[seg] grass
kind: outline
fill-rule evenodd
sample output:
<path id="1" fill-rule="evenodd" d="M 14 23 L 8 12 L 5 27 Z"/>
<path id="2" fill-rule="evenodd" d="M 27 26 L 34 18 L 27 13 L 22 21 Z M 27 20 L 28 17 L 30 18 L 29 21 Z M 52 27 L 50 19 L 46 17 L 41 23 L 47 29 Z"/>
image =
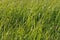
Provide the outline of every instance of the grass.
<path id="1" fill-rule="evenodd" d="M 60 40 L 60 0 L 0 0 L 0 40 Z"/>

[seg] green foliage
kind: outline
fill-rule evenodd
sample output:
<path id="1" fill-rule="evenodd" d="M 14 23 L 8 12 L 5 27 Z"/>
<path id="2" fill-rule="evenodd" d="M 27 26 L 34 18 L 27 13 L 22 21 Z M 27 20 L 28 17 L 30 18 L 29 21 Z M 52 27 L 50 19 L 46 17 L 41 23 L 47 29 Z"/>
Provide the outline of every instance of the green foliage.
<path id="1" fill-rule="evenodd" d="M 0 40 L 60 40 L 60 0 L 0 0 Z"/>

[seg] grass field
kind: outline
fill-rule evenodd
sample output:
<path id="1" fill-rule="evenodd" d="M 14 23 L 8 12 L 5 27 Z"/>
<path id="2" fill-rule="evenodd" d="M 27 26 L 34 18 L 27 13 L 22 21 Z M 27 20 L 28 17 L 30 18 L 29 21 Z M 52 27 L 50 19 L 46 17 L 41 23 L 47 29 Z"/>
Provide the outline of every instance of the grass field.
<path id="1" fill-rule="evenodd" d="M 60 40 L 60 0 L 0 0 L 0 40 Z"/>

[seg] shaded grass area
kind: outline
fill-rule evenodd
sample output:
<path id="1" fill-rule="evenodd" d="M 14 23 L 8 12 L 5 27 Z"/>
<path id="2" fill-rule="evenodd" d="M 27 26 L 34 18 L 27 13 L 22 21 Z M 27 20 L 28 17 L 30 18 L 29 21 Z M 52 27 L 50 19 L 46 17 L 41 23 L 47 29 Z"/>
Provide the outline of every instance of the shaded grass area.
<path id="1" fill-rule="evenodd" d="M 0 40 L 60 40 L 60 0 L 0 0 Z"/>

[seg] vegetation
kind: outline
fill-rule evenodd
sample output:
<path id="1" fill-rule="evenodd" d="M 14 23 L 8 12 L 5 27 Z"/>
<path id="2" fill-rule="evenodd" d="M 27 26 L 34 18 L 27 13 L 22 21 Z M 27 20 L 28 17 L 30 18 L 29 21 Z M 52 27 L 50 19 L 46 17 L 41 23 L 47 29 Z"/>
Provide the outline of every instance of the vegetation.
<path id="1" fill-rule="evenodd" d="M 60 0 L 0 0 L 0 40 L 60 40 Z"/>

